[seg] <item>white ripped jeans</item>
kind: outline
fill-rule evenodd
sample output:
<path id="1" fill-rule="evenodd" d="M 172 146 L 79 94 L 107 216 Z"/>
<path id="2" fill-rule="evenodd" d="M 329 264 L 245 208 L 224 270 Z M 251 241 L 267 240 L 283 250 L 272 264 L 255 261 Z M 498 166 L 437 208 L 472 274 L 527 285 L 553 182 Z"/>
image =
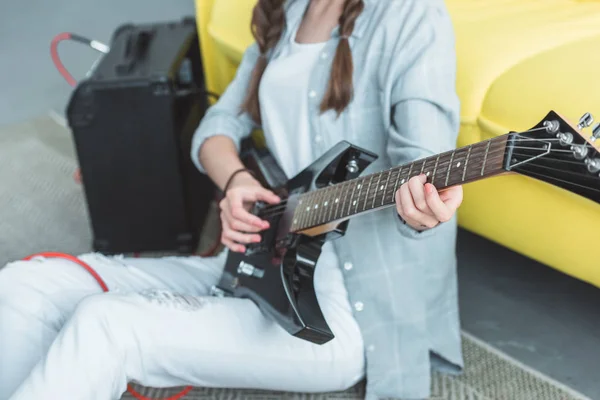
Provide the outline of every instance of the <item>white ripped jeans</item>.
<path id="1" fill-rule="evenodd" d="M 357 383 L 364 375 L 363 343 L 358 326 L 352 315 L 341 273 L 336 264 L 319 261 L 315 281 L 319 302 L 336 338 L 325 345 L 316 345 L 292 336 L 262 314 L 251 300 L 207 297 L 210 287 L 218 281 L 225 259 L 225 252 L 214 258 L 183 258 L 139 259 L 108 258 L 93 253 L 79 257 L 97 271 L 111 289 L 104 294 L 94 279 L 80 266 L 63 259 L 42 259 L 12 263 L 0 271 L 0 400 L 95 400 L 119 399 L 130 381 L 153 387 L 171 387 L 184 385 L 312 392 L 343 390 Z"/>

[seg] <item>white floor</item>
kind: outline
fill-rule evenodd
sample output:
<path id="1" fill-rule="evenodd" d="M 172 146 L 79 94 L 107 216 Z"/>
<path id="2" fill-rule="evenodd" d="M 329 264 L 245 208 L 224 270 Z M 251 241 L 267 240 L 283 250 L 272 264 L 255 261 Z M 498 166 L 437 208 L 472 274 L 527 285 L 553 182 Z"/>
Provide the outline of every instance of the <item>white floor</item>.
<path id="1" fill-rule="evenodd" d="M 458 245 L 462 317 L 465 330 L 529 365 L 595 399 L 600 399 L 600 386 L 597 381 L 600 356 L 600 290 L 574 280 L 467 232 L 461 232 Z M 105 0 L 101 1 L 81 0 L 32 0 L 28 1 L 3 1 L 0 5 L 0 125 L 15 123 L 48 112 L 51 108 L 62 114 L 69 97 L 70 89 L 53 67 L 49 54 L 49 43 L 54 35 L 63 31 L 69 31 L 108 43 L 113 30 L 122 23 L 177 19 L 185 15 L 193 15 L 193 0 Z M 76 77 L 84 76 L 98 54 L 75 42 L 61 45 L 60 52 L 66 65 Z"/>

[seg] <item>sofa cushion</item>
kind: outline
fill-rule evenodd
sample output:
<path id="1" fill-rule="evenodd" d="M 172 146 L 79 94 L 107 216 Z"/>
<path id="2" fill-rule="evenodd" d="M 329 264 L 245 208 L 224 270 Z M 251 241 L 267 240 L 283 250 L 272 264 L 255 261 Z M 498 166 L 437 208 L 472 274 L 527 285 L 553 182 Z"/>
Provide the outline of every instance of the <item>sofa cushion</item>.
<path id="1" fill-rule="evenodd" d="M 480 138 L 474 137 L 470 140 L 482 140 L 491 135 L 504 133 L 508 130 L 526 129 L 537 123 L 551 108 L 574 120 L 594 105 L 600 105 L 600 77 L 595 73 L 600 65 L 600 0 L 446 0 L 456 30 L 458 67 L 457 76 L 457 90 L 462 103 L 461 114 L 463 124 L 487 123 Z M 496 130 L 488 128 L 496 126 Z"/>

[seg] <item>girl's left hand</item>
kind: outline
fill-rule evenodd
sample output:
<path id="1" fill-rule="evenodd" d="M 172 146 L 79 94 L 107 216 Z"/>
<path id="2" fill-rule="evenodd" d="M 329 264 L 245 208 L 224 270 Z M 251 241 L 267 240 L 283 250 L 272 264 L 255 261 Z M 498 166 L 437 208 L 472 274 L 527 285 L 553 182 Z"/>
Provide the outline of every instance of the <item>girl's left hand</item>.
<path id="1" fill-rule="evenodd" d="M 420 231 L 433 228 L 443 222 L 447 222 L 454 216 L 463 199 L 463 191 L 462 186 L 455 186 L 438 193 L 437 189 L 431 184 L 427 183 L 427 177 L 423 174 L 412 178 L 398 189 L 395 196 L 397 213 L 404 219 L 404 221 L 416 230 Z"/>

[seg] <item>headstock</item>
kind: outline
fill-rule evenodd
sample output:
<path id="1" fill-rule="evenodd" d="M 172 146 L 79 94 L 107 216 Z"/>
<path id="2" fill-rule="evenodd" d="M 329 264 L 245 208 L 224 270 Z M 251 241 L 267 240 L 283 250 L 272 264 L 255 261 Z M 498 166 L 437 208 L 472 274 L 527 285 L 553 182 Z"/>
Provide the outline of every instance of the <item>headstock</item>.
<path id="1" fill-rule="evenodd" d="M 587 113 L 583 115 L 576 126 L 552 110 L 542 121 L 528 131 L 510 133 L 507 148 L 506 169 L 544 181 L 581 195 L 600 204 L 600 123 L 596 124 L 588 131 L 594 120 L 591 114 Z"/>

